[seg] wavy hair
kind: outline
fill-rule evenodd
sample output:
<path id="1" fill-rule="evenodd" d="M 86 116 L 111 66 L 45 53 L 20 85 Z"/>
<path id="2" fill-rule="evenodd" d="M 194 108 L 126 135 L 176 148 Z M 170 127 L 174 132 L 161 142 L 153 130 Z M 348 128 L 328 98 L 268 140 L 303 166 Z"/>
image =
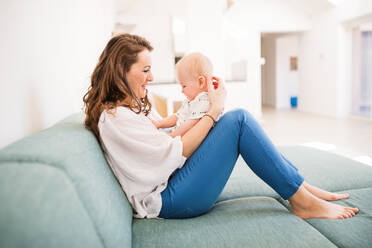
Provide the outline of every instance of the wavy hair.
<path id="1" fill-rule="evenodd" d="M 119 106 L 123 106 L 128 108 L 138 114 L 142 112 L 146 115 L 151 111 L 151 104 L 146 94 L 144 98 L 139 99 L 134 93 L 127 81 L 126 74 L 130 69 L 133 64 L 137 62 L 137 54 L 146 49 L 152 52 L 153 48 L 145 38 L 135 35 L 125 33 L 112 37 L 104 49 L 94 70 L 91 77 L 91 84 L 83 98 L 84 104 L 84 111 L 86 115 L 84 123 L 86 128 L 92 131 L 100 142 L 99 135 L 98 123 L 101 113 L 105 110 L 112 114 L 112 110 Z"/>

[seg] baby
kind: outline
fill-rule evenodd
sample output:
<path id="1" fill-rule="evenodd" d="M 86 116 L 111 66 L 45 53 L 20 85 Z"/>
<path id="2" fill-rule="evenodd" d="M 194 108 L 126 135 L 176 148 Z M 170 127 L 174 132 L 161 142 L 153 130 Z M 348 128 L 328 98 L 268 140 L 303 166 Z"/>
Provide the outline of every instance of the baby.
<path id="1" fill-rule="evenodd" d="M 200 53 L 192 53 L 185 56 L 176 63 L 176 72 L 178 80 L 182 88 L 182 93 L 186 96 L 187 100 L 182 105 L 180 109 L 174 114 L 164 119 L 157 121 L 152 120 L 154 124 L 157 128 L 167 128 L 177 126 L 170 134 L 171 137 L 182 136 L 191 128 L 208 112 L 209 108 L 208 87 L 208 82 L 215 80 L 212 76 L 213 68 L 211 61 L 207 57 Z M 213 83 L 216 88 L 216 82 Z"/>

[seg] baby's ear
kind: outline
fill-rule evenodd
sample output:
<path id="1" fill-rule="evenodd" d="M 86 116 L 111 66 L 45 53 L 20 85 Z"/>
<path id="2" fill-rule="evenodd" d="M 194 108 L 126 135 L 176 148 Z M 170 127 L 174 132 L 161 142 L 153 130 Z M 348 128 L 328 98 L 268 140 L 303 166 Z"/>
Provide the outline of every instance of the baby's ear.
<path id="1" fill-rule="evenodd" d="M 207 85 L 207 78 L 204 76 L 199 76 L 198 79 L 199 88 L 202 89 L 204 89 Z"/>

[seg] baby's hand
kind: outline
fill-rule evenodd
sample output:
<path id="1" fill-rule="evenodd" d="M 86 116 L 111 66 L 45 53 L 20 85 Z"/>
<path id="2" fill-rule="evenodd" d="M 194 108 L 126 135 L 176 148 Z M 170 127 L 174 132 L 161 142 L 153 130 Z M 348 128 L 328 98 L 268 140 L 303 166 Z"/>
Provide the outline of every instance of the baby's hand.
<path id="1" fill-rule="evenodd" d="M 154 119 L 149 118 L 156 128 L 160 128 L 158 127 L 160 126 L 158 121 L 152 120 Z"/>

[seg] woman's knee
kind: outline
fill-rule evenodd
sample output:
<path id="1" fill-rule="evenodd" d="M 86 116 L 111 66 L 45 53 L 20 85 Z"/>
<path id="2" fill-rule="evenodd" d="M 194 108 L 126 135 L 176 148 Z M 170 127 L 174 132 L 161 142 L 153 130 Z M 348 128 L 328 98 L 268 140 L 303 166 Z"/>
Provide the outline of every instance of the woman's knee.
<path id="1" fill-rule="evenodd" d="M 246 110 L 242 108 L 236 108 L 236 109 L 229 111 L 223 115 L 227 120 L 232 121 L 237 123 L 241 123 L 248 118 L 249 119 L 254 117 Z"/>

